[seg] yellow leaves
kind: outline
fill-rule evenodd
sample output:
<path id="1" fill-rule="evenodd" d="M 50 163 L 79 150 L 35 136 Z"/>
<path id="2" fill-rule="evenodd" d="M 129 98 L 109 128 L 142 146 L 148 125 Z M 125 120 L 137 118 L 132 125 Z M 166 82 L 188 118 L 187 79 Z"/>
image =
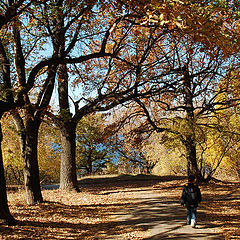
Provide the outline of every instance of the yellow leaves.
<path id="1" fill-rule="evenodd" d="M 13 165 L 22 168 L 22 164 L 21 155 L 20 146 L 18 138 L 17 130 L 15 128 L 11 117 L 7 118 L 3 118 L 1 121 L 2 123 L 3 135 L 3 142 L 2 147 L 3 145 L 3 155 L 4 161 L 6 165 Z"/>
<path id="2" fill-rule="evenodd" d="M 186 16 L 188 16 L 186 9 L 185 4 L 183 1 L 179 1 L 169 0 L 170 1 L 165 1 L 160 3 L 158 2 L 153 2 L 147 6 L 146 7 L 147 11 L 146 12 L 146 16 L 143 20 L 141 24 L 142 25 L 155 25 L 161 27 L 165 26 L 166 27 L 170 30 L 175 29 L 173 28 L 184 29 L 188 27 L 185 23 L 187 21 L 183 19 L 185 18 L 186 20 Z"/>
<path id="3" fill-rule="evenodd" d="M 240 115 L 237 113 L 233 114 L 231 114 L 229 121 L 229 126 L 230 126 L 232 130 L 236 130 L 240 131 Z"/>

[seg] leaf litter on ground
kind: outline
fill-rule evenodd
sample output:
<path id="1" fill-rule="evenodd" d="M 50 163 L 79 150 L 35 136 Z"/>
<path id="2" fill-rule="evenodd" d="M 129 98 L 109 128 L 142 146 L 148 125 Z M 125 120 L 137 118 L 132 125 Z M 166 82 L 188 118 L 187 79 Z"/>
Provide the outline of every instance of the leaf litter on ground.
<path id="1" fill-rule="evenodd" d="M 16 226 L 12 226 L 0 225 L 0 239 L 67 239 L 113 239 L 115 235 L 120 239 L 146 239 L 150 234 L 146 226 L 135 226 L 118 222 L 116 215 L 123 209 L 131 205 L 133 206 L 139 202 L 139 192 L 148 191 L 155 191 L 162 197 L 174 199 L 179 199 L 181 194 L 182 188 L 186 180 L 182 177 L 162 177 L 141 175 L 139 176 L 127 176 L 87 179 L 80 181 L 81 193 L 69 192 L 65 192 L 58 190 L 43 190 L 44 203 L 31 206 L 26 205 L 24 191 L 9 191 L 8 196 L 10 210 L 13 215 L 20 223 Z M 239 182 L 231 183 L 216 181 L 211 182 L 200 186 L 203 197 L 203 202 L 199 210 L 199 219 L 203 221 L 208 221 L 220 233 L 227 239 L 240 239 L 240 232 L 239 228 L 240 218 L 240 186 Z"/>

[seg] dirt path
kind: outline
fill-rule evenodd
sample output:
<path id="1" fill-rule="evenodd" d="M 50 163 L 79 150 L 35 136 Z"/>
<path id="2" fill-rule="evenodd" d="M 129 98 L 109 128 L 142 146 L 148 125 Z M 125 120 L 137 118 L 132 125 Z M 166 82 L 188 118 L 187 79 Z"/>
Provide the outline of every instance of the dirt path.
<path id="1" fill-rule="evenodd" d="M 180 198 L 186 179 L 178 176 L 165 176 L 161 177 L 151 176 L 122 176 L 108 177 L 104 176 L 103 178 L 97 178 L 85 179 L 80 183 L 81 189 L 80 193 L 59 191 L 57 185 L 46 186 L 46 188 L 51 190 L 43 190 L 44 203 L 28 206 L 25 202 L 25 192 L 22 190 L 9 190 L 8 195 L 8 199 L 11 212 L 14 216 L 19 221 L 19 225 L 13 226 L 6 226 L 0 223 L 0 239 L 4 239 L 8 240 L 15 239 L 45 239 L 108 240 L 160 240 L 164 239 L 175 240 L 188 240 L 197 239 L 219 240 L 223 239 L 227 240 L 240 239 L 240 231 L 239 227 L 240 217 L 240 183 L 229 183 L 216 181 L 200 186 L 203 198 L 203 202 L 198 209 L 198 221 L 197 228 L 193 229 L 189 226 L 185 225 L 186 219 L 186 209 L 180 206 Z M 216 232 L 221 232 L 222 236 L 215 233 Z"/>
<path id="2" fill-rule="evenodd" d="M 166 239 L 177 240 L 190 240 L 194 239 L 201 240 L 219 240 L 224 238 L 214 233 L 214 229 L 211 225 L 206 222 L 204 222 L 199 219 L 197 226 L 193 228 L 185 224 L 186 220 L 186 209 L 180 206 L 178 200 L 170 199 L 154 191 L 147 191 L 138 193 L 138 199 L 136 203 L 125 208 L 117 217 L 118 220 L 121 225 L 126 225 L 131 224 L 137 227 L 142 227 L 149 231 L 149 237 L 141 239 L 162 240 Z M 114 239 L 123 239 L 119 236 L 115 236 Z M 201 211 L 201 207 L 199 207 L 199 212 Z M 113 239 L 112 237 L 107 239 Z"/>

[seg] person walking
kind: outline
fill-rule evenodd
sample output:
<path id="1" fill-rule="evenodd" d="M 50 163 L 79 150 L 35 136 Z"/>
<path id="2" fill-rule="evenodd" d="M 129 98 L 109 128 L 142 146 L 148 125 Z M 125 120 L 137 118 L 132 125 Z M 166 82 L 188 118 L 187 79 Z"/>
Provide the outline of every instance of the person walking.
<path id="1" fill-rule="evenodd" d="M 188 183 L 184 185 L 181 198 L 181 205 L 186 207 L 187 211 L 187 224 L 192 226 L 193 228 L 196 226 L 197 210 L 198 205 L 202 200 L 201 192 L 199 188 L 196 183 L 196 179 L 194 175 L 189 175 L 188 178 Z"/>

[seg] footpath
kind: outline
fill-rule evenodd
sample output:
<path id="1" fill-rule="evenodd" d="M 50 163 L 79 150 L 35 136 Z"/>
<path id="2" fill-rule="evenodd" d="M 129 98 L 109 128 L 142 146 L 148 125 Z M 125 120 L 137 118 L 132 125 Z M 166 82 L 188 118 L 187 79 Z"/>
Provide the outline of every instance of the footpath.
<path id="1" fill-rule="evenodd" d="M 211 226 L 208 222 L 198 221 L 195 229 L 186 224 L 186 209 L 180 206 L 179 201 L 165 199 L 155 192 L 149 191 L 140 194 L 138 203 L 125 208 L 117 217 L 117 219 L 121 224 L 125 224 L 130 223 L 137 227 L 142 227 L 147 228 L 151 235 L 147 238 L 142 239 L 157 240 L 167 240 L 165 239 L 174 240 L 223 240 L 224 238 L 216 233 L 215 233 L 214 226 Z M 113 238 L 115 239 L 123 240 L 117 236 Z"/>

